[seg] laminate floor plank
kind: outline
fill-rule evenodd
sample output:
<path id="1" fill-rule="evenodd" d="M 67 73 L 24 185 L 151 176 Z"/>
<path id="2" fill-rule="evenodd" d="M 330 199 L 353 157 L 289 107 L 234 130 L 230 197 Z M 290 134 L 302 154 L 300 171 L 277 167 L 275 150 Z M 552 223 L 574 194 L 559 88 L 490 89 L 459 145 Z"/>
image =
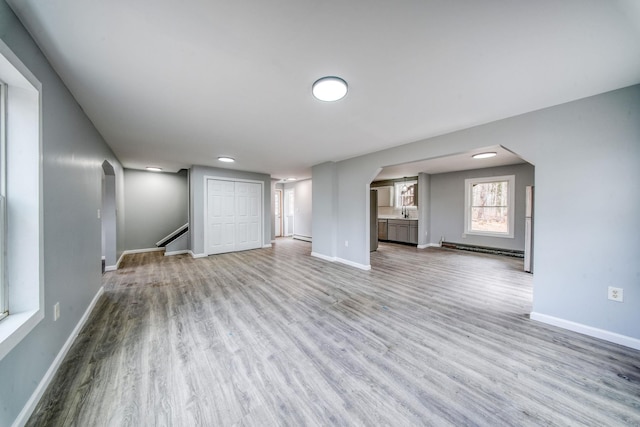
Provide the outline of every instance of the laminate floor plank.
<path id="1" fill-rule="evenodd" d="M 532 275 L 522 272 L 522 260 L 433 248 L 422 250 L 403 245 L 383 244 L 371 255 L 372 271 L 364 271 L 310 257 L 310 243 L 280 238 L 272 248 L 193 259 L 186 255 L 163 257 L 161 253 L 145 253 L 126 256 L 119 270 L 103 275 L 105 291 L 29 421 L 28 426 L 403 426 L 415 425 L 488 426 L 535 425 L 568 426 L 640 425 L 640 351 L 531 321 Z"/>

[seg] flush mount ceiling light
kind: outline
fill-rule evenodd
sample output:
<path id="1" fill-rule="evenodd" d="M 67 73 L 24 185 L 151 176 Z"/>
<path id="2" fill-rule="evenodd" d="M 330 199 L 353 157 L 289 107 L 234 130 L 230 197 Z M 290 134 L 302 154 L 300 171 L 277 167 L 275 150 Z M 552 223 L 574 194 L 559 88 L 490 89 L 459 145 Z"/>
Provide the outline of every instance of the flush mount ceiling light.
<path id="1" fill-rule="evenodd" d="M 319 100 L 330 102 L 342 99 L 347 93 L 348 87 L 346 81 L 338 77 L 333 76 L 329 76 L 318 79 L 313 85 L 312 90 L 313 96 Z"/>
<path id="2" fill-rule="evenodd" d="M 498 154 L 495 152 L 484 152 L 486 153 L 481 153 L 473 155 L 472 157 L 475 159 L 484 159 L 494 157 Z"/>
<path id="3" fill-rule="evenodd" d="M 154 166 L 150 166 L 146 167 L 146 170 L 154 172 L 161 172 L 162 170 L 162 168 Z"/>
<path id="4" fill-rule="evenodd" d="M 231 163 L 235 162 L 235 159 L 227 156 L 221 156 L 217 158 L 219 161 L 227 163 Z"/>
<path id="5" fill-rule="evenodd" d="M 294 181 L 297 179 L 295 178 L 292 177 L 285 179 L 285 181 Z"/>

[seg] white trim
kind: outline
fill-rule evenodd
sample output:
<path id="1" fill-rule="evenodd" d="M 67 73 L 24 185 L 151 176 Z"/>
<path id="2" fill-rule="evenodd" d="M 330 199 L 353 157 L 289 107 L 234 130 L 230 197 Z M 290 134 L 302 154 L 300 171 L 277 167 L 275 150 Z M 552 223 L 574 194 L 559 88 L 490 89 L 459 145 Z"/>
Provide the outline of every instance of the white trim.
<path id="1" fill-rule="evenodd" d="M 116 264 L 115 268 L 116 270 L 118 269 L 120 265 L 123 260 L 125 253 L 123 252 L 120 256 Z"/>
<path id="2" fill-rule="evenodd" d="M 332 257 L 322 254 L 315 252 L 311 252 L 311 256 L 314 257 L 330 262 L 336 262 L 336 257 Z"/>
<path id="3" fill-rule="evenodd" d="M 208 255 L 204 253 L 198 254 L 194 254 L 193 251 L 189 250 L 186 252 L 191 255 L 194 258 L 204 258 L 208 256 Z"/>
<path id="4" fill-rule="evenodd" d="M 315 252 L 311 252 L 311 256 L 330 262 L 337 262 L 343 264 L 363 270 L 367 271 L 371 269 L 371 265 L 366 265 L 358 263 L 344 259 L 336 257 L 332 257 Z"/>
<path id="5" fill-rule="evenodd" d="M 2 360 L 15 346 L 19 344 L 44 317 L 44 310 L 42 308 L 17 313 L 13 312 L 2 319 L 0 331 L 0 360 Z"/>
<path id="6" fill-rule="evenodd" d="M 172 256 L 176 255 L 187 254 L 191 252 L 188 250 L 180 250 L 176 251 L 169 251 L 168 253 L 166 250 L 164 256 Z"/>
<path id="7" fill-rule="evenodd" d="M 5 282 L 3 290 L 14 296 L 7 301 L 9 313 L 0 323 L 0 360 L 4 357 L 38 325 L 45 315 L 44 302 L 44 215 L 43 142 L 42 85 L 5 43 L 0 39 L 0 76 L 6 85 L 5 110 L 4 158 L 6 163 L 0 185 L 7 198 L 8 207 L 15 206 L 18 220 L 14 220 L 6 211 L 5 257 Z M 14 287 L 21 287 L 15 292 Z"/>
<path id="8" fill-rule="evenodd" d="M 292 238 L 295 239 L 308 242 L 312 242 L 312 238 L 308 236 L 304 236 L 295 234 L 293 234 Z"/>
<path id="9" fill-rule="evenodd" d="M 367 265 L 358 263 L 348 260 L 340 258 L 336 258 L 335 261 L 339 263 L 340 263 L 353 267 L 363 270 L 367 271 L 371 270 L 371 265 Z"/>
<path id="10" fill-rule="evenodd" d="M 270 243 L 268 244 L 266 244 L 261 247 L 264 249 L 273 247 L 272 246 L 272 244 Z"/>
<path id="11" fill-rule="evenodd" d="M 276 240 L 271 240 L 271 244 L 275 244 L 276 242 Z"/>
<path id="12" fill-rule="evenodd" d="M 530 312 L 530 319 L 536 321 L 576 332 L 635 349 L 640 351 L 640 339 L 635 338 L 619 334 L 609 331 L 578 323 L 563 319 L 535 312 Z"/>
<path id="13" fill-rule="evenodd" d="M 105 266 L 105 272 L 112 271 L 118 270 L 117 269 L 117 265 L 113 265 L 111 266 Z"/>
<path id="14" fill-rule="evenodd" d="M 125 250 L 122 255 L 134 254 L 143 253 L 165 251 L 164 247 L 159 248 L 155 247 L 157 248 L 148 248 L 129 250 Z"/>
<path id="15" fill-rule="evenodd" d="M 100 288 L 92 300 L 79 321 L 69 336 L 61 349 L 36 388 L 12 425 L 12 427 L 21 427 L 25 425 L 32 414 L 41 398 L 53 379 L 68 352 L 73 344 L 79 333 L 84 326 L 101 295 L 104 293 L 104 286 Z"/>

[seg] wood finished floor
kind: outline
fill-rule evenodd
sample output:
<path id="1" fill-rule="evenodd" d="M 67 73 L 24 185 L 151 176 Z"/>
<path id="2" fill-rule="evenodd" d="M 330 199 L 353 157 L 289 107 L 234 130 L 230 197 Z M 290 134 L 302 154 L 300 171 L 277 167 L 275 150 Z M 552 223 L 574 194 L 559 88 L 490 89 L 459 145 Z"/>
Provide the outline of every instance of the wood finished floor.
<path id="1" fill-rule="evenodd" d="M 36 426 L 296 426 L 519 425 L 582 425 L 597 426 L 640 425 L 640 352 L 528 320 L 532 295 L 531 276 L 522 272 L 522 260 L 437 249 L 421 249 L 384 243 L 371 259 L 373 270 L 368 272 L 310 257 L 311 244 L 280 238 L 273 248 L 194 259 L 186 255 L 163 257 L 158 253 L 129 255 L 119 270 L 104 274 L 105 292 L 27 425 Z"/>

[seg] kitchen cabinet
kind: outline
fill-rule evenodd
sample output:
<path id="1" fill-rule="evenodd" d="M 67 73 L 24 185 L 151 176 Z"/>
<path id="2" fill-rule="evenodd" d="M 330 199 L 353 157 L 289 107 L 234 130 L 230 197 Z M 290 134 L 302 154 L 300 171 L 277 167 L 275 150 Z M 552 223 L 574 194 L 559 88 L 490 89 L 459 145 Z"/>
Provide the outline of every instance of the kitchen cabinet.
<path id="1" fill-rule="evenodd" d="M 417 244 L 418 242 L 418 220 L 396 219 L 390 219 L 386 220 L 378 220 L 379 238 L 381 240 L 386 240 L 395 242 Z M 386 229 L 386 238 L 382 237 L 380 231 L 384 226 Z M 385 225 L 381 225 L 384 221 Z"/>
<path id="2" fill-rule="evenodd" d="M 388 240 L 387 221 L 386 219 L 383 220 L 379 219 L 378 222 L 378 239 L 381 240 Z"/>
<path id="3" fill-rule="evenodd" d="M 380 187 L 374 188 L 378 193 L 378 207 L 390 207 L 394 205 L 393 202 L 394 188 L 390 186 Z"/>

